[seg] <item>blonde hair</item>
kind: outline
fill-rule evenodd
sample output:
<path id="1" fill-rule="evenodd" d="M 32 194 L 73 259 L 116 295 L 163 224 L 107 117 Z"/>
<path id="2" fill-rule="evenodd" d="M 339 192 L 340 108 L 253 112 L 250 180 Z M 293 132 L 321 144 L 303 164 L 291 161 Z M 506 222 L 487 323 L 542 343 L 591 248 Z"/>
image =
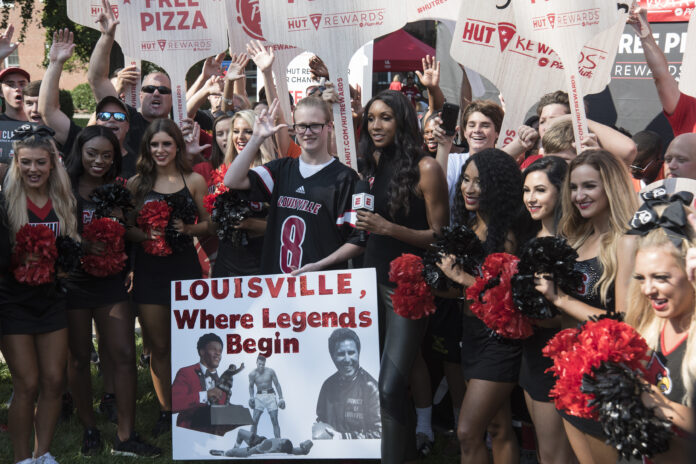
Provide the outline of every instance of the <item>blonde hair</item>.
<path id="1" fill-rule="evenodd" d="M 542 145 L 545 155 L 550 155 L 568 150 L 576 151 L 573 145 L 574 137 L 572 121 L 568 120 L 564 120 L 557 123 L 548 128 L 542 138 Z"/>
<path id="2" fill-rule="evenodd" d="M 237 150 L 232 141 L 235 121 L 240 119 L 246 122 L 252 130 L 253 129 L 256 117 L 256 113 L 252 110 L 242 110 L 235 113 L 231 120 L 232 128 L 228 136 L 227 148 L 225 155 L 224 164 L 228 165 L 232 163 L 238 154 Z M 272 143 L 270 138 L 266 138 L 261 145 L 252 163 L 252 167 L 262 165 L 276 159 Z"/>
<path id="3" fill-rule="evenodd" d="M 76 201 L 72 191 L 69 177 L 59 157 L 52 139 L 46 136 L 34 135 L 23 140 L 15 141 L 13 147 L 15 153 L 3 185 L 3 191 L 6 201 L 6 207 L 9 224 L 10 240 L 14 244 L 16 233 L 21 227 L 29 222 L 26 191 L 19 164 L 20 150 L 33 148 L 45 150 L 49 154 L 51 166 L 49 177 L 47 183 L 49 197 L 60 224 L 60 235 L 68 236 L 79 242 L 79 239 L 76 210 Z"/>
<path id="4" fill-rule="evenodd" d="M 625 321 L 639 332 L 646 340 L 650 348 L 655 349 L 659 346 L 661 333 L 667 320 L 656 316 L 649 299 L 641 291 L 639 282 L 632 278 L 628 291 L 629 303 L 625 316 Z M 685 270 L 685 257 L 688 248 L 696 245 L 693 240 L 694 236 L 694 231 L 688 228 L 689 241 L 683 240 L 679 248 L 675 247 L 663 229 L 659 228 L 651 231 L 638 241 L 638 251 L 653 248 L 658 248 L 670 253 L 674 257 L 681 269 Z M 681 374 L 686 396 L 680 401 L 690 407 L 696 377 L 696 318 L 693 313 L 696 313 L 696 304 L 692 310 L 692 318 L 689 326 L 685 352 L 681 368 Z M 692 288 L 696 294 L 696 286 L 690 282 Z"/>
<path id="5" fill-rule="evenodd" d="M 618 265 L 616 256 L 618 240 L 628 228 L 628 223 L 637 208 L 637 199 L 625 166 L 606 150 L 592 149 L 582 153 L 569 164 L 568 172 L 562 190 L 562 199 L 563 215 L 559 227 L 561 234 L 567 238 L 569 243 L 573 248 L 578 249 L 590 236 L 594 231 L 591 221 L 583 218 L 571 199 L 570 180 L 573 170 L 583 165 L 588 165 L 597 170 L 608 201 L 609 213 L 609 231 L 601 238 L 599 256 L 599 260 L 602 266 L 602 274 L 594 290 L 598 292 L 603 304 L 606 306 L 610 291 L 615 279 Z"/>

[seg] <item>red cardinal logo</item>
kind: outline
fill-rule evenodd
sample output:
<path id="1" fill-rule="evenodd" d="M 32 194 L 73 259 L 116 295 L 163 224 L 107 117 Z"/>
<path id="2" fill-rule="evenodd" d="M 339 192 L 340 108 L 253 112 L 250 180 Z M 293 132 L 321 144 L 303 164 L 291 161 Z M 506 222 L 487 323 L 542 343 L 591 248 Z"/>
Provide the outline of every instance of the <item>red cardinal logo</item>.
<path id="1" fill-rule="evenodd" d="M 662 393 L 667 394 L 671 392 L 672 388 L 672 381 L 669 370 L 664 364 L 660 354 L 654 352 L 646 368 L 646 379 L 651 383 L 659 387 Z"/>
<path id="2" fill-rule="evenodd" d="M 505 51 L 509 43 L 515 35 L 516 31 L 516 27 L 514 24 L 506 22 L 500 22 L 498 24 L 499 46 L 500 44 L 501 51 Z"/>

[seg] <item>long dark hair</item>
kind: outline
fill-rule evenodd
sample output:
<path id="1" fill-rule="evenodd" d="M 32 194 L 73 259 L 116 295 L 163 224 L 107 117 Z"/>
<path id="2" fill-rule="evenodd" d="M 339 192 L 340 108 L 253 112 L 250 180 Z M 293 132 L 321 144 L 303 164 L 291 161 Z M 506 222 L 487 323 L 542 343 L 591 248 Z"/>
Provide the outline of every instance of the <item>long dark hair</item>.
<path id="1" fill-rule="evenodd" d="M 561 197 L 563 183 L 568 171 L 568 166 L 564 159 L 554 156 L 544 156 L 531 164 L 526 168 L 522 175 L 523 179 L 523 186 L 526 178 L 530 173 L 538 171 L 544 172 L 552 185 L 556 188 L 558 193 L 554 210 L 554 233 L 557 234 L 558 230 L 558 225 L 562 216 L 563 211 Z M 541 221 L 535 221 L 535 232 L 539 232 L 541 225 Z"/>
<path id="2" fill-rule="evenodd" d="M 122 156 L 120 144 L 112 130 L 103 126 L 94 125 L 85 127 L 76 138 L 70 155 L 66 164 L 66 168 L 74 189 L 78 185 L 78 181 L 84 172 L 84 167 L 82 161 L 82 153 L 84 145 L 90 140 L 97 137 L 102 137 L 106 138 L 113 148 L 113 162 L 110 168 L 102 177 L 104 184 L 113 182 L 121 171 L 122 161 Z"/>
<path id="3" fill-rule="evenodd" d="M 472 161 L 478 169 L 481 192 L 479 199 L 479 206 L 478 213 L 488 225 L 484 247 L 487 253 L 505 252 L 505 243 L 507 236 L 510 231 L 514 233 L 518 246 L 526 241 L 531 234 L 531 219 L 523 203 L 522 178 L 518 165 L 509 155 L 498 149 L 484 149 L 468 158 L 462 168 L 458 181 L 453 211 L 455 223 L 474 227 L 477 215 L 468 213 L 461 192 L 461 186 L 465 170 Z"/>
<path id="4" fill-rule="evenodd" d="M 393 174 L 388 189 L 389 213 L 393 220 L 400 211 L 404 216 L 408 215 L 410 207 L 409 202 L 410 193 L 417 194 L 417 188 L 420 177 L 418 163 L 424 154 L 422 147 L 423 142 L 415 110 L 410 102 L 401 92 L 386 90 L 381 92 L 370 100 L 365 107 L 361 125 L 359 148 L 364 160 L 362 171 L 363 177 L 367 178 L 375 175 L 377 164 L 374 154 L 377 150 L 368 131 L 368 115 L 370 108 L 375 101 L 380 100 L 392 109 L 396 119 L 397 127 L 393 144 L 381 151 L 380 159 L 387 158 L 393 161 Z"/>
<path id="5" fill-rule="evenodd" d="M 183 151 L 186 150 L 186 145 L 181 131 L 175 122 L 169 119 L 160 118 L 154 120 L 146 129 L 141 140 L 139 157 L 136 167 L 137 176 L 134 181 L 135 187 L 134 201 L 137 206 L 141 205 L 146 195 L 153 189 L 157 174 L 156 165 L 153 159 L 150 149 L 150 142 L 152 138 L 156 133 L 163 132 L 173 138 L 177 147 L 176 156 L 174 162 L 177 169 L 180 173 L 185 174 L 193 172 Z"/>

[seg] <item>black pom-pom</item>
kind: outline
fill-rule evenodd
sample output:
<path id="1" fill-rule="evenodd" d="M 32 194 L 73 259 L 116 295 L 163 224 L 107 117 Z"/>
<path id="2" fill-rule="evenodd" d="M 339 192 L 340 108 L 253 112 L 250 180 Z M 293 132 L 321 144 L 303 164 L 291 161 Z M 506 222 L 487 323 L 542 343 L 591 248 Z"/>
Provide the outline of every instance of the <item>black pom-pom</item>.
<path id="1" fill-rule="evenodd" d="M 244 219 L 252 215 L 252 211 L 249 202 L 241 197 L 237 191 L 229 190 L 217 196 L 211 218 L 217 225 L 217 234 L 220 239 L 230 243 L 235 247 L 246 246 L 248 242 L 246 231 L 242 229 L 235 228 Z"/>
<path id="2" fill-rule="evenodd" d="M 454 264 L 473 276 L 477 276 L 479 272 L 479 267 L 486 257 L 482 242 L 471 229 L 465 226 L 445 226 L 430 248 L 425 254 L 423 260 L 424 268 L 422 273 L 426 283 L 433 288 L 439 290 L 445 290 L 452 287 L 459 287 L 459 285 L 448 278 L 444 274 L 437 266 L 443 255 L 453 254 L 456 258 Z"/>
<path id="3" fill-rule="evenodd" d="M 671 423 L 656 417 L 654 410 L 645 406 L 641 399 L 641 393 L 650 389 L 643 381 L 638 371 L 633 371 L 624 365 L 611 362 L 606 362 L 593 369 L 592 375 L 583 375 L 582 392 L 595 396 L 587 405 L 594 406 L 607 439 L 607 443 L 615 447 L 624 459 L 648 457 L 668 451 L 672 436 Z"/>
<path id="4" fill-rule="evenodd" d="M 568 245 L 565 239 L 553 236 L 536 238 L 529 241 L 522 250 L 518 267 L 518 272 L 512 279 L 512 291 L 514 303 L 524 315 L 536 319 L 546 319 L 551 318 L 559 314 L 558 310 L 540 293 L 535 289 L 534 278 L 537 273 L 550 275 L 555 285 L 566 293 L 574 294 L 582 284 L 583 274 L 574 268 L 578 256 L 576 251 Z"/>
<path id="5" fill-rule="evenodd" d="M 80 244 L 68 236 L 60 236 L 56 238 L 56 246 L 58 254 L 56 261 L 56 267 L 64 272 L 73 272 L 81 267 L 82 248 Z"/>
<path id="6" fill-rule="evenodd" d="M 90 196 L 91 201 L 96 202 L 96 208 L 94 214 L 95 219 L 97 218 L 110 217 L 114 208 L 120 208 L 124 215 L 133 208 L 132 200 L 132 196 L 129 190 L 121 184 L 115 183 L 103 185 L 95 189 Z"/>
<path id="7" fill-rule="evenodd" d="M 195 203 L 191 197 L 182 191 L 169 195 L 165 199 L 167 205 L 171 208 L 171 212 L 169 222 L 165 230 L 165 239 L 175 253 L 180 252 L 191 246 L 192 240 L 190 235 L 177 232 L 173 226 L 173 221 L 177 219 L 181 220 L 186 224 L 195 224 L 198 212 Z"/>

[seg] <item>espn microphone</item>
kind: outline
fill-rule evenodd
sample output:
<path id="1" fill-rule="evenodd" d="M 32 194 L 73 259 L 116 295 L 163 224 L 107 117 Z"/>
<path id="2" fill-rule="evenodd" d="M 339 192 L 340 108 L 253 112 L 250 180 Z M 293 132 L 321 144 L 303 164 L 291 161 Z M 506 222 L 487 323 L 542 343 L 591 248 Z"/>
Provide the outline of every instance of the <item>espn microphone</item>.
<path id="1" fill-rule="evenodd" d="M 372 212 L 374 211 L 374 196 L 368 192 L 370 192 L 370 186 L 368 181 L 363 180 L 359 180 L 356 184 L 355 192 L 352 196 L 352 205 L 351 209 L 355 211 L 364 210 Z M 367 234 L 365 230 L 360 230 L 360 242 L 364 244 L 367 240 Z"/>

